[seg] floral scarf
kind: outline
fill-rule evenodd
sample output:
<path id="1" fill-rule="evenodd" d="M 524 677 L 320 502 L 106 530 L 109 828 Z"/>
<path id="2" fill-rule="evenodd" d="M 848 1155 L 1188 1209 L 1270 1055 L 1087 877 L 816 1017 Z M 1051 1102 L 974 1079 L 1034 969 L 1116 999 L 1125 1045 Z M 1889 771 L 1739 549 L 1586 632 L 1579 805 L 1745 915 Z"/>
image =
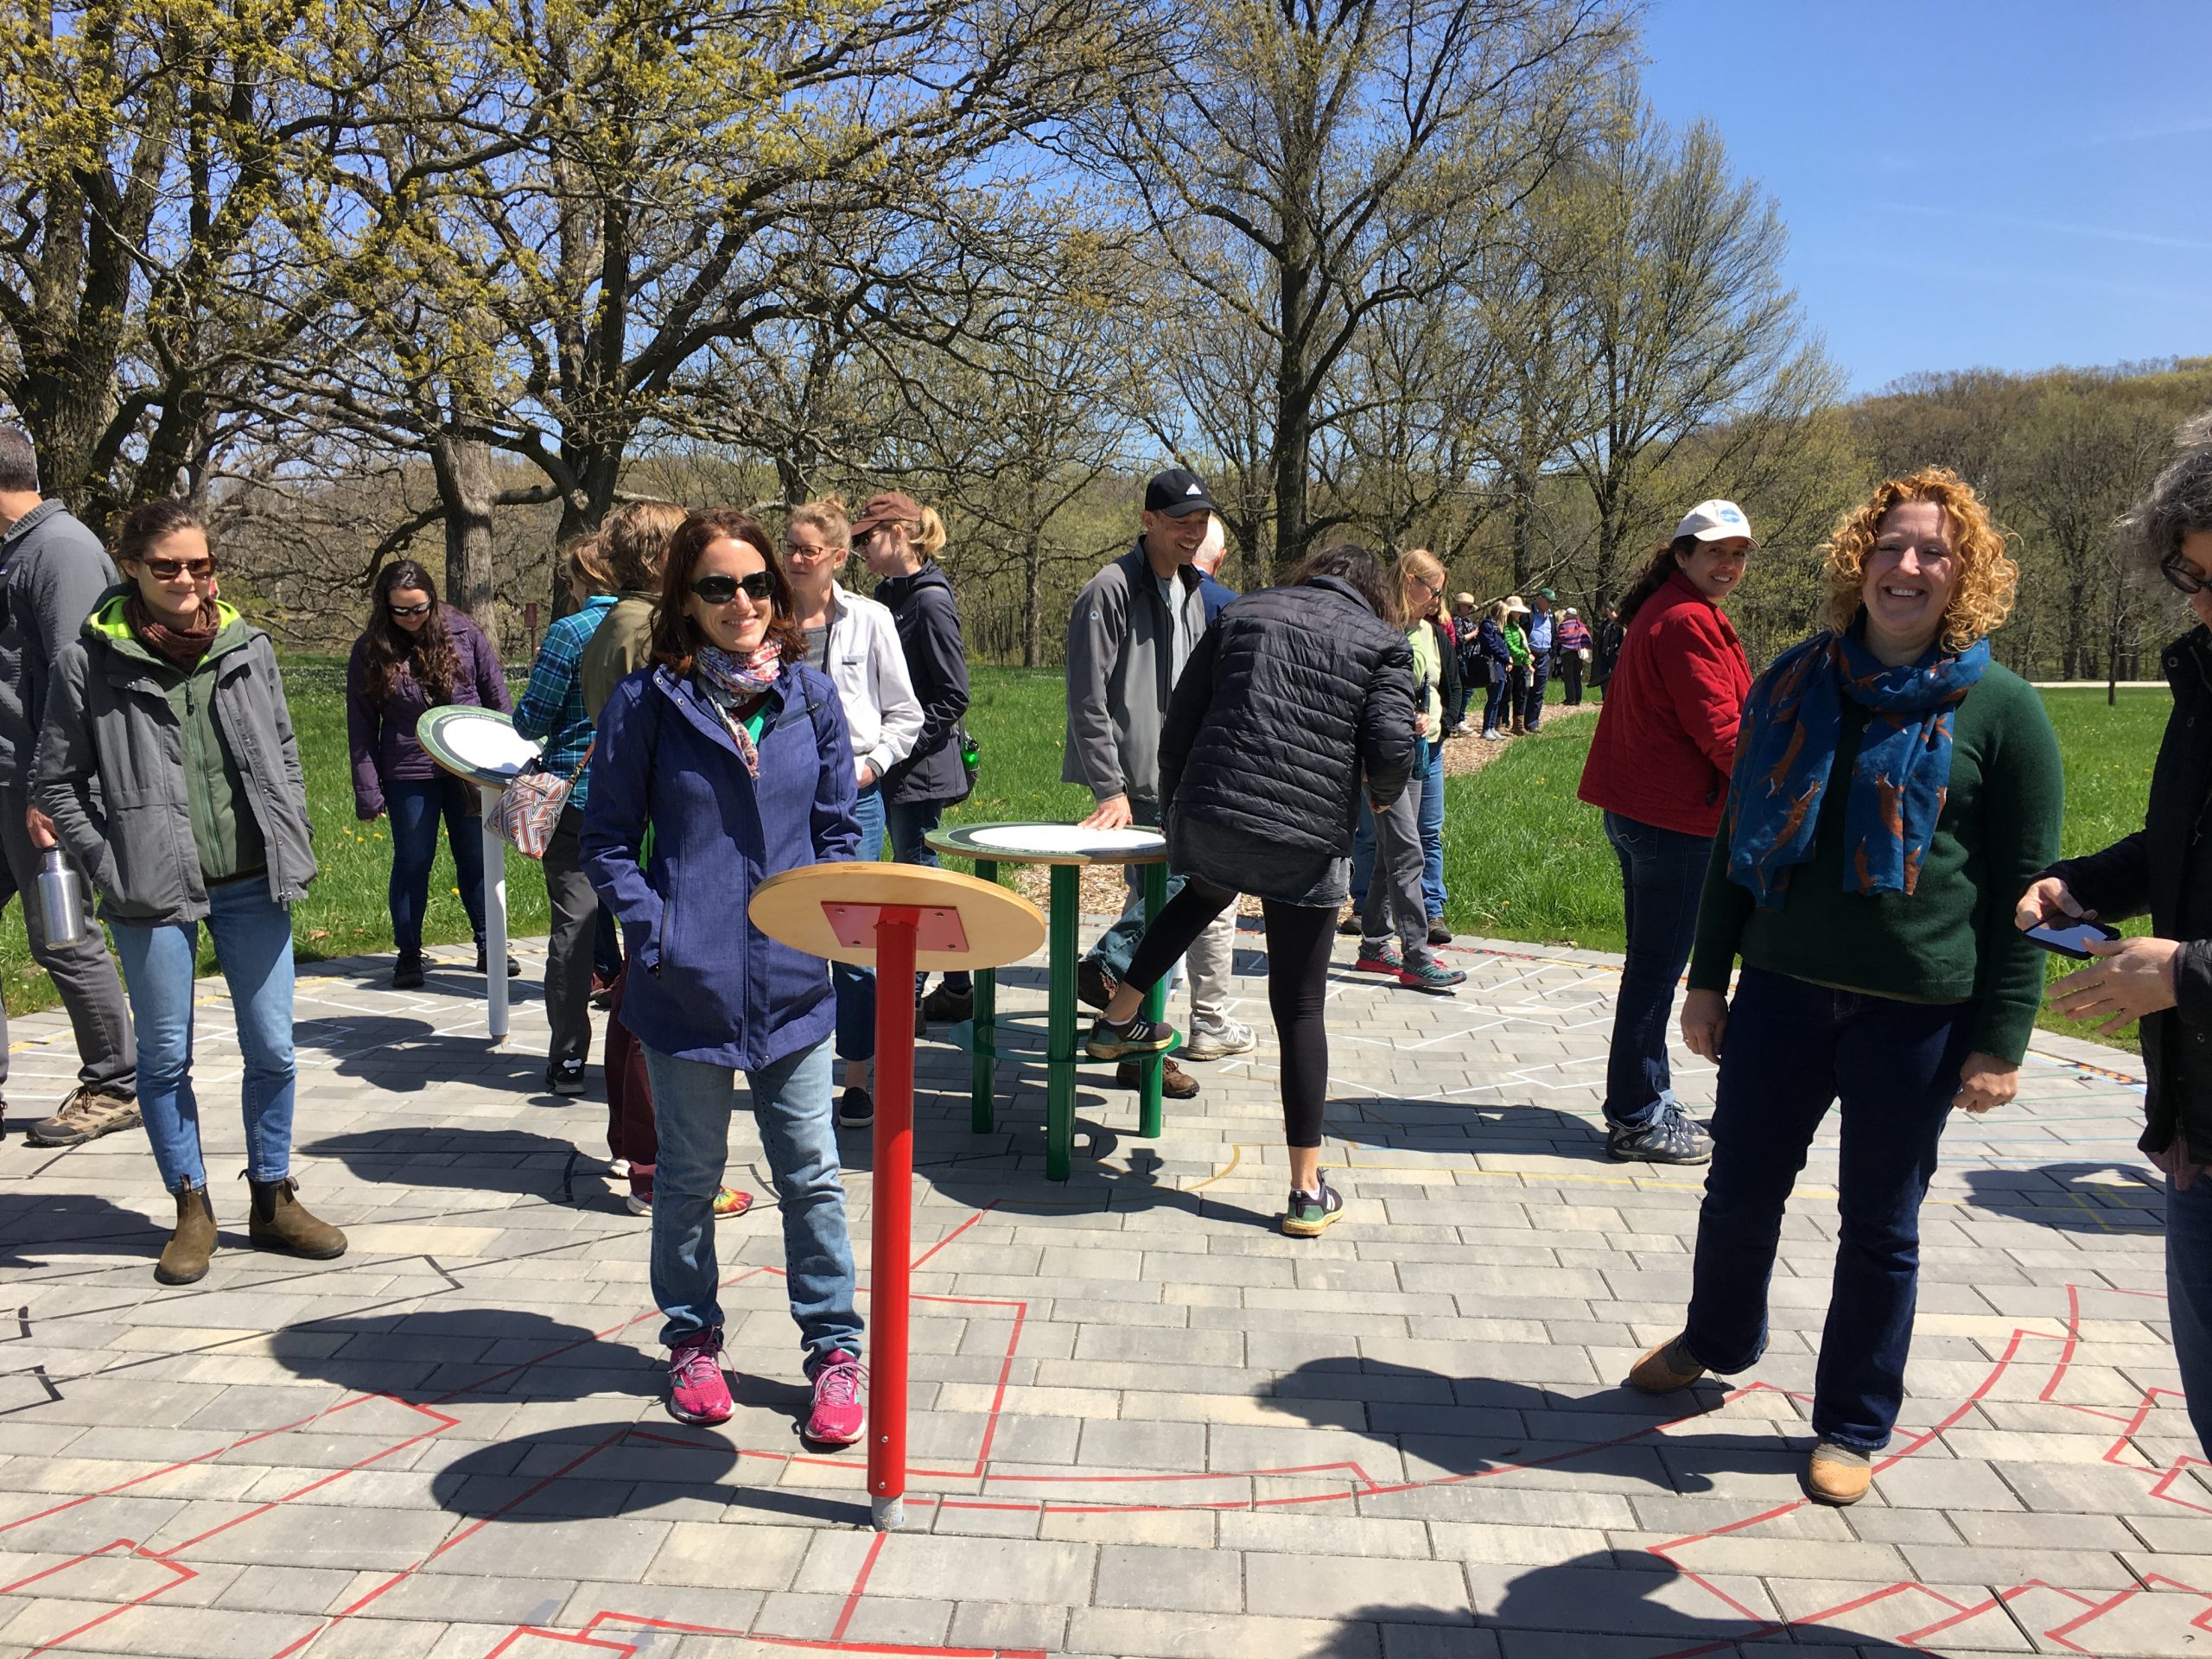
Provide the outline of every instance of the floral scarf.
<path id="1" fill-rule="evenodd" d="M 760 773 L 757 746 L 734 713 L 734 704 L 750 702 L 772 689 L 781 673 L 780 646 L 772 640 L 765 640 L 751 655 L 741 657 L 709 645 L 701 646 L 693 664 L 733 739 L 751 777 L 757 779 Z"/>
<path id="2" fill-rule="evenodd" d="M 1846 890 L 1866 895 L 1887 892 L 1912 893 L 1948 795 L 1955 709 L 1982 675 L 1991 658 L 1986 639 L 1952 655 L 1934 645 L 1915 664 L 1892 668 L 1878 663 L 1855 633 L 1822 632 L 1779 657 L 1756 683 L 1747 701 L 1730 791 L 1729 875 L 1753 893 L 1761 909 L 1782 906 L 1791 868 L 1813 855 L 1815 828 L 1840 742 L 1843 696 L 1872 711 L 1850 778 L 1844 823 L 1848 849 Z"/>

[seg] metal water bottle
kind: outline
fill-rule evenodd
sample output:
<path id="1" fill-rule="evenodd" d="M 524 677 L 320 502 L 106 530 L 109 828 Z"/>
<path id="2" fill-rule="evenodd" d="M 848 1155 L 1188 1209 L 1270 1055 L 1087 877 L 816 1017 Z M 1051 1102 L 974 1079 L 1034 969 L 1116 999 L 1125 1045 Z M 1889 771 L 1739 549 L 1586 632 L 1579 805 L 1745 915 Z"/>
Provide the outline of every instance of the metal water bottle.
<path id="1" fill-rule="evenodd" d="M 47 942 L 52 944 L 73 944 L 84 937 L 86 930 L 85 896 L 80 876 L 68 863 L 59 847 L 45 849 L 38 882 L 40 904 Z"/>

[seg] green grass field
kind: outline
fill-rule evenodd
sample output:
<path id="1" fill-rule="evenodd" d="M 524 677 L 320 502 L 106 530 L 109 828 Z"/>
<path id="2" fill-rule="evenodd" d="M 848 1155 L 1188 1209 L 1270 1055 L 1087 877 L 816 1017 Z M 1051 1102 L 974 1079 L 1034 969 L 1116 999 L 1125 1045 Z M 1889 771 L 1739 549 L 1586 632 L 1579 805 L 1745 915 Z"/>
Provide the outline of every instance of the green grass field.
<path id="1" fill-rule="evenodd" d="M 1618 867 L 1595 812 L 1574 798 L 1594 721 L 1557 724 L 1516 743 L 1482 772 L 1448 780 L 1446 830 L 1446 917 L 1456 931 L 1618 951 L 1623 945 Z M 291 706 L 304 753 L 321 875 L 294 917 L 302 960 L 384 952 L 392 949 L 385 893 L 391 852 L 386 823 L 359 824 L 353 815 L 340 667 L 325 660 L 287 664 Z M 1089 810 L 1089 792 L 1058 781 L 1064 725 L 1061 677 L 1057 671 L 977 668 L 969 722 L 984 751 L 977 793 L 948 817 L 953 821 L 1002 818 L 1069 819 Z M 2171 703 L 2164 690 L 2123 690 L 2117 709 L 2107 709 L 2101 690 L 2045 692 L 2064 755 L 2069 794 L 2064 851 L 2091 851 L 2139 826 L 2150 766 Z M 52 1005 L 51 986 L 29 959 L 19 911 L 12 905 L 0 918 L 0 967 L 11 1013 Z M 511 853 L 507 861 L 511 924 L 518 936 L 543 933 L 548 924 L 543 886 L 535 862 Z M 424 932 L 430 944 L 456 944 L 469 936 L 446 852 L 440 853 Z"/>

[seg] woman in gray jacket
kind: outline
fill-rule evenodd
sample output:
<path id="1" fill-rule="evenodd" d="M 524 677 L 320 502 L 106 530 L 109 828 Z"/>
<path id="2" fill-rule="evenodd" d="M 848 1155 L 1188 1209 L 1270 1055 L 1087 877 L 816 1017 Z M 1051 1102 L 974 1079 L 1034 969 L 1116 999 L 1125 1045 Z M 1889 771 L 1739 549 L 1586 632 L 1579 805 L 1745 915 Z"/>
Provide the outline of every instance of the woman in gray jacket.
<path id="1" fill-rule="evenodd" d="M 293 963 L 289 907 L 315 876 L 303 777 L 270 639 L 216 598 L 215 562 L 202 524 L 183 504 L 167 499 L 136 509 L 125 521 L 113 554 L 124 577 L 55 660 L 37 758 L 34 795 L 65 847 L 92 876 L 124 968 L 136 1025 L 142 1115 L 164 1185 L 177 1198 L 177 1224 L 155 1274 L 162 1284 L 191 1283 L 204 1275 L 217 1240 L 191 1076 L 194 968 L 200 923 L 207 922 L 233 1007 L 241 1054 L 251 1243 L 316 1260 L 343 1255 L 346 1236 L 300 1205 L 289 1168 L 296 1076 L 292 1043 Z"/>

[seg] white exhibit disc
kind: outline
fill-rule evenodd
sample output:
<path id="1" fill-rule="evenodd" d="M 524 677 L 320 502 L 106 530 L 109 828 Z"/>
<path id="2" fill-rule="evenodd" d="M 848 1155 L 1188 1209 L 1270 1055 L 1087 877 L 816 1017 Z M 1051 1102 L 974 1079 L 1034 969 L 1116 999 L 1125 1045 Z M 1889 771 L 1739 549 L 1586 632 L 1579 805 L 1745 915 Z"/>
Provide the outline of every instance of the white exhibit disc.
<path id="1" fill-rule="evenodd" d="M 1091 830 L 1075 824 L 1038 823 L 978 829 L 969 833 L 969 839 L 976 846 L 1033 855 L 1067 855 L 1084 857 L 1123 855 L 1158 854 L 1165 850 L 1165 838 L 1158 830 L 1148 829 Z"/>
<path id="2" fill-rule="evenodd" d="M 518 776 L 541 754 L 539 747 L 505 721 L 492 720 L 451 720 L 443 724 L 439 734 L 453 757 L 470 770 L 487 775 Z"/>

